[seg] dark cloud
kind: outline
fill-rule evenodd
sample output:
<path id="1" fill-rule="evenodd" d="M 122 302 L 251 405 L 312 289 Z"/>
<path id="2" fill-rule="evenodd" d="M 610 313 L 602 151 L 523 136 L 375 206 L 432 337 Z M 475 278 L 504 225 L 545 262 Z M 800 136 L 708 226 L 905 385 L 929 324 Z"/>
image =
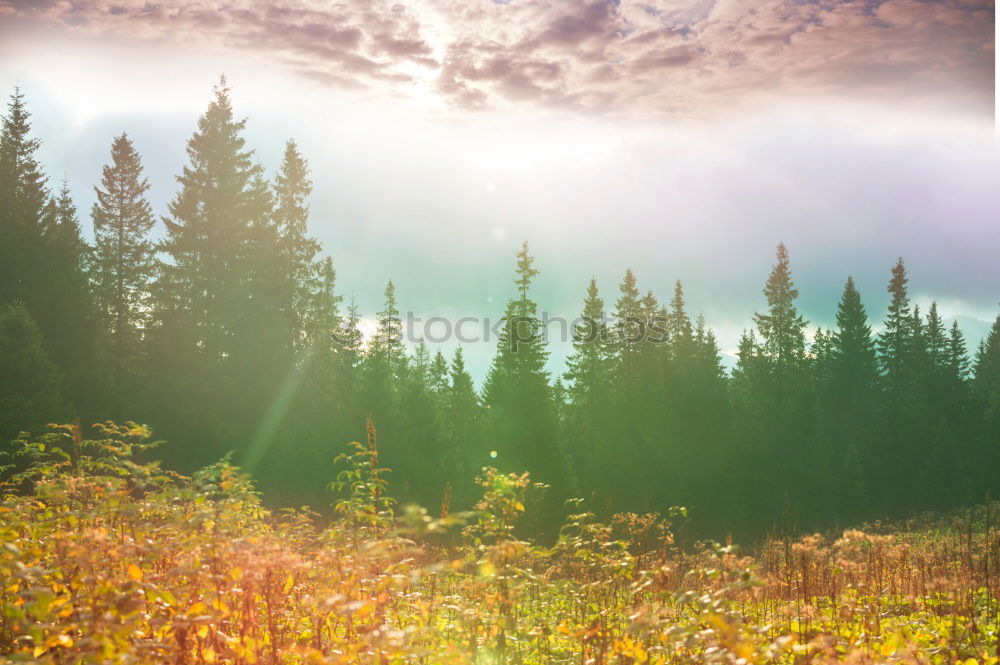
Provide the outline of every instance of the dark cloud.
<path id="1" fill-rule="evenodd" d="M 429 86 L 448 103 L 468 108 L 525 104 L 646 113 L 691 111 L 697 114 L 772 95 L 849 95 L 885 102 L 939 100 L 990 114 L 993 104 L 994 3 L 987 0 L 817 0 L 809 3 L 796 0 L 556 0 L 549 3 L 430 0 L 413 6 L 378 0 L 360 3 L 283 0 L 269 3 L 240 0 L 222 5 L 204 0 L 127 1 L 87 0 L 36 2 L 0 0 L 0 19 L 54 24 L 70 31 L 172 41 L 186 46 L 236 48 L 272 56 L 313 80 L 340 87 L 395 86 L 392 95 L 405 94 L 408 86 Z"/>

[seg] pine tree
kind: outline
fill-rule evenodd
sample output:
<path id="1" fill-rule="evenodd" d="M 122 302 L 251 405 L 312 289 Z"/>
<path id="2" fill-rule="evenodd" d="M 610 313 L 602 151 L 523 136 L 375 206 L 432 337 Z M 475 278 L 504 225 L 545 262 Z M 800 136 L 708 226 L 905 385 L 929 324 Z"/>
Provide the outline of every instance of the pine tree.
<path id="1" fill-rule="evenodd" d="M 337 325 L 339 299 L 333 294 L 332 285 L 335 275 L 330 258 L 319 258 L 320 244 L 308 234 L 309 205 L 308 198 L 312 190 L 312 183 L 309 178 L 307 162 L 301 155 L 295 142 L 291 139 L 286 143 L 281 167 L 273 187 L 275 199 L 274 214 L 280 248 L 283 275 L 286 280 L 288 310 L 291 325 L 296 332 L 296 348 L 303 349 L 328 340 L 330 330 Z"/>
<path id="2" fill-rule="evenodd" d="M 97 199 L 91 210 L 95 242 L 94 256 L 91 272 L 96 302 L 102 327 L 100 339 L 109 392 L 113 395 L 113 406 L 118 410 L 125 408 L 128 395 L 138 387 L 135 381 L 142 359 L 142 337 L 147 326 L 151 302 L 150 286 L 157 270 L 154 247 L 149 235 L 155 222 L 146 196 L 150 185 L 143 175 L 140 157 L 131 140 L 124 133 L 114 139 L 111 149 L 112 163 L 103 167 L 101 187 L 94 187 Z"/>
<path id="3" fill-rule="evenodd" d="M 482 408 L 471 377 L 465 366 L 463 348 L 459 345 L 454 351 L 449 370 L 449 386 L 446 394 L 445 415 L 445 437 L 451 452 L 447 466 L 455 491 L 455 497 L 463 506 L 476 499 L 477 489 L 473 482 L 475 475 L 485 466 L 491 463 L 489 446 L 485 437 Z"/>
<path id="4" fill-rule="evenodd" d="M 441 395 L 446 394 L 449 384 L 448 376 L 449 370 L 448 363 L 442 351 L 439 348 L 435 353 L 431 361 L 430 370 L 430 383 L 431 387 L 436 394 Z"/>
<path id="5" fill-rule="evenodd" d="M 569 396 L 571 403 L 577 407 L 585 414 L 592 414 L 607 398 L 611 359 L 608 325 L 605 321 L 604 302 L 599 293 L 596 281 L 593 277 L 589 283 L 582 313 L 573 330 L 573 352 L 568 359 L 566 377 L 569 383 Z"/>
<path id="6" fill-rule="evenodd" d="M 871 327 L 868 322 L 867 313 L 853 279 L 848 277 L 838 307 L 836 317 L 837 329 L 833 332 L 831 353 L 833 366 L 832 373 L 832 387 L 835 395 L 850 401 L 854 395 L 860 400 L 869 401 L 878 379 L 877 361 Z"/>
<path id="7" fill-rule="evenodd" d="M 977 434 L 978 448 L 974 460 L 983 475 L 979 481 L 979 488 L 996 496 L 1000 493 L 1000 486 L 995 471 L 1000 465 L 1000 314 L 994 321 L 988 335 L 979 345 L 974 362 L 974 372 L 971 388 L 978 412 Z"/>
<path id="8" fill-rule="evenodd" d="M 950 374 L 953 378 L 964 382 L 967 378 L 969 373 L 970 365 L 968 357 L 966 341 L 964 335 L 960 329 L 957 321 L 953 321 L 949 331 L 946 364 Z"/>
<path id="9" fill-rule="evenodd" d="M 376 419 L 377 426 L 381 427 L 385 438 L 385 428 L 393 426 L 388 422 L 394 409 L 399 386 L 399 380 L 403 373 L 406 361 L 403 337 L 402 323 L 395 294 L 395 285 L 389 281 L 384 292 L 385 301 L 384 308 L 378 314 L 378 325 L 364 358 L 364 402 L 368 410 L 368 416 Z"/>
<path id="10" fill-rule="evenodd" d="M 45 423 L 66 417 L 60 394 L 60 379 L 57 368 L 49 359 L 41 332 L 32 320 L 27 308 L 18 301 L 10 304 L 0 305 L 0 367 L 4 368 L 0 375 L 0 450 L 6 450 L 8 442 L 22 429 L 41 428 Z"/>
<path id="11" fill-rule="evenodd" d="M 804 330 L 807 323 L 797 310 L 794 303 L 799 294 L 791 278 L 788 253 L 784 244 L 778 244 L 777 261 L 767 281 L 764 291 L 768 306 L 768 313 L 754 315 L 754 321 L 760 334 L 762 355 L 766 359 L 774 385 L 776 398 L 781 402 L 786 398 L 805 362 L 805 339 Z"/>
<path id="12" fill-rule="evenodd" d="M 349 432 L 356 432 L 356 438 L 360 439 L 366 418 L 369 414 L 363 400 L 359 398 L 364 390 L 363 375 L 363 336 L 360 330 L 360 317 L 357 304 L 352 299 L 337 331 L 331 335 L 333 342 L 333 362 L 330 374 L 327 380 L 331 394 L 327 406 L 333 408 L 333 416 L 335 425 L 338 429 Z"/>
<path id="13" fill-rule="evenodd" d="M 372 354 L 381 354 L 390 370 L 398 373 L 398 369 L 404 358 L 403 337 L 403 326 L 395 294 L 395 286 L 390 280 L 384 292 L 385 302 L 383 310 L 378 313 L 378 327 L 372 342 Z"/>
<path id="14" fill-rule="evenodd" d="M 683 359 L 690 356 L 689 347 L 691 343 L 693 334 L 692 324 L 685 310 L 685 302 L 682 282 L 678 279 L 675 283 L 674 294 L 671 301 L 670 310 L 667 320 L 667 330 L 673 357 Z"/>
<path id="15" fill-rule="evenodd" d="M 30 312 L 35 310 L 32 300 L 36 287 L 35 280 L 42 278 L 37 269 L 45 254 L 42 239 L 44 218 L 48 201 L 47 181 L 36 160 L 36 153 L 40 145 L 39 140 L 31 137 L 30 115 L 24 104 L 24 95 L 16 87 L 7 106 L 8 113 L 2 117 L 0 133 L 0 302 L 5 303 L 18 299 L 23 300 Z"/>
<path id="16" fill-rule="evenodd" d="M 170 217 L 164 219 L 168 232 L 162 248 L 172 260 L 164 268 L 164 290 L 170 293 L 158 303 L 188 313 L 199 352 L 212 362 L 224 363 L 230 356 L 247 296 L 247 258 L 253 224 L 262 214 L 261 167 L 253 162 L 253 152 L 246 149 L 243 134 L 246 121 L 235 119 L 224 76 L 213 92 L 215 96 L 198 123 L 198 129 L 188 142 L 187 153 L 190 161 L 177 179 L 182 188 L 169 206 Z"/>
<path id="17" fill-rule="evenodd" d="M 613 357 L 603 300 L 599 294 L 596 279 L 592 278 L 588 286 L 583 310 L 573 329 L 573 351 L 567 361 L 568 406 L 566 416 L 567 441 L 571 443 L 569 453 L 578 475 L 581 487 L 587 489 L 602 489 L 605 480 L 603 472 L 611 460 L 605 459 L 614 452 L 606 443 L 610 434 L 608 425 Z"/>
<path id="18" fill-rule="evenodd" d="M 634 404 L 641 388 L 640 374 L 641 370 L 639 350 L 645 331 L 645 318 L 635 276 L 631 269 L 628 268 L 619 289 L 620 293 L 615 308 L 612 339 L 617 363 L 616 377 L 619 399 L 627 403 Z"/>
<path id="19" fill-rule="evenodd" d="M 931 372 L 940 376 L 946 369 L 948 351 L 948 338 L 943 322 L 938 312 L 937 303 L 932 301 L 926 320 L 925 330 L 927 351 Z"/>
<path id="20" fill-rule="evenodd" d="M 517 254 L 515 283 L 519 297 L 508 302 L 498 340 L 497 352 L 484 385 L 484 400 L 490 412 L 490 440 L 498 454 L 497 465 L 511 471 L 530 471 L 536 480 L 551 484 L 547 506 L 542 512 L 551 519 L 559 509 L 566 486 L 566 467 L 557 439 L 557 424 L 554 416 L 549 376 L 545 366 L 548 356 L 541 323 L 537 316 L 537 304 L 527 296 L 530 286 L 537 273 L 526 242 Z"/>
<path id="21" fill-rule="evenodd" d="M 612 388 L 610 403 L 610 428 L 618 436 L 621 443 L 609 458 L 611 464 L 604 469 L 607 484 L 616 490 L 612 496 L 619 507 L 634 506 L 638 509 L 651 508 L 653 503 L 647 475 L 650 468 L 651 443 L 648 438 L 645 420 L 647 361 L 642 351 L 645 344 L 647 317 L 633 271 L 628 269 L 619 287 L 611 329 L 611 347 L 613 351 Z"/>
<path id="22" fill-rule="evenodd" d="M 878 467 L 885 470 L 873 488 L 877 487 L 882 493 L 881 501 L 889 512 L 907 511 L 920 502 L 920 489 L 913 481 L 921 472 L 920 467 L 929 456 L 929 431 L 933 423 L 926 418 L 923 380 L 926 375 L 926 339 L 918 307 L 911 308 L 907 289 L 908 279 L 904 262 L 901 257 L 892 269 L 888 288 L 891 298 L 883 332 L 878 336 L 877 351 L 882 374 L 882 400 L 883 408 Z"/>
<path id="23" fill-rule="evenodd" d="M 55 198 L 50 200 L 47 181 L 38 164 L 36 154 L 41 142 L 31 136 L 30 115 L 25 106 L 23 95 L 15 88 L 0 127 L 0 304 L 21 302 L 41 333 L 47 356 L 56 365 L 63 380 L 63 394 L 74 407 L 87 413 L 98 394 L 86 388 L 86 381 L 92 369 L 94 336 L 93 307 L 85 273 L 88 249 L 80 235 L 74 206 L 65 183 Z"/>
<path id="24" fill-rule="evenodd" d="M 762 504 L 761 515 L 778 515 L 783 503 L 792 500 L 804 514 L 813 508 L 805 502 L 816 499 L 809 489 L 829 461 L 829 453 L 820 443 L 815 428 L 814 404 L 807 371 L 804 330 L 806 323 L 794 304 L 799 294 L 792 281 L 788 253 L 784 244 L 778 244 L 776 260 L 763 291 L 767 300 L 768 310 L 753 316 L 760 337 L 742 340 L 740 352 L 742 395 L 742 427 L 747 437 L 745 448 L 755 450 L 755 456 L 749 462 L 752 477 L 762 479 L 770 477 L 770 481 L 759 486 L 754 490 Z M 744 362 L 744 354 L 750 354 L 751 358 Z"/>
<path id="25" fill-rule="evenodd" d="M 891 273 L 891 279 L 887 290 L 892 295 L 883 332 L 878 337 L 878 356 L 889 397 L 893 402 L 902 389 L 903 379 L 912 337 L 912 319 L 907 288 L 908 279 L 903 259 L 899 258 Z"/>
<path id="26" fill-rule="evenodd" d="M 200 443 L 196 454 L 183 459 L 184 466 L 209 462 L 222 452 L 250 441 L 262 415 L 267 413 L 291 368 L 293 339 L 283 310 L 284 277 L 280 266 L 277 230 L 271 215 L 273 202 L 270 189 L 243 136 L 246 120 L 236 120 L 224 76 L 187 144 L 188 163 L 177 178 L 180 189 L 168 207 L 169 215 L 163 219 L 168 233 L 158 248 L 167 254 L 154 287 L 153 318 L 149 339 L 151 371 L 162 376 L 152 397 L 155 421 L 171 423 L 160 430 L 170 438 L 187 438 Z M 183 421 L 172 415 L 185 412 Z"/>
<path id="27" fill-rule="evenodd" d="M 410 361 L 406 366 L 399 384 L 399 407 L 397 411 L 398 422 L 393 424 L 391 432 L 395 433 L 398 453 L 396 459 L 386 458 L 385 463 L 396 471 L 396 491 L 400 499 L 430 505 L 440 501 L 447 480 L 445 472 L 448 449 L 442 426 L 437 396 L 432 385 L 432 360 L 425 341 L 421 338 Z"/>
<path id="28" fill-rule="evenodd" d="M 833 448 L 835 458 L 844 459 L 845 449 L 849 454 L 847 472 L 861 477 L 851 479 L 854 488 L 851 500 L 858 500 L 860 488 L 872 486 L 874 479 L 867 471 L 873 467 L 879 378 L 874 339 L 866 311 L 852 277 L 847 278 L 836 313 L 837 328 L 830 335 L 829 364 L 829 381 L 820 394 L 825 433 Z"/>
<path id="29" fill-rule="evenodd" d="M 64 181 L 56 197 L 49 202 L 43 222 L 44 262 L 34 267 L 45 277 L 37 282 L 33 300 L 35 308 L 31 315 L 42 331 L 49 350 L 49 355 L 64 377 L 64 394 L 77 413 L 91 415 L 95 409 L 100 396 L 91 387 L 91 380 L 97 369 L 95 364 L 97 327 L 95 317 L 95 307 L 88 276 L 88 269 L 91 258 L 91 249 L 82 239 L 76 208 L 70 196 L 68 183 Z"/>

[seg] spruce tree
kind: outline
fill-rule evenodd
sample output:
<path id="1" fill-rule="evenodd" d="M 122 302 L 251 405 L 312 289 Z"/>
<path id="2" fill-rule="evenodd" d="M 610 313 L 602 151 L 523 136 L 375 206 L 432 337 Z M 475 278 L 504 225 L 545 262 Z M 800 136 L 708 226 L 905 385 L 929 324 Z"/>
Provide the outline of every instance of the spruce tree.
<path id="1" fill-rule="evenodd" d="M 385 463 L 396 471 L 395 491 L 400 499 L 406 501 L 415 501 L 424 505 L 435 505 L 440 503 L 447 479 L 445 471 L 448 450 L 443 432 L 437 395 L 432 386 L 432 359 L 425 342 L 421 339 L 403 373 L 399 387 L 399 406 L 397 412 L 398 422 L 394 423 L 390 430 L 397 439 L 395 447 L 389 450 L 397 452 L 396 459 L 385 457 Z"/>
<path id="2" fill-rule="evenodd" d="M 393 427 L 391 421 L 399 388 L 399 381 L 405 369 L 406 358 L 403 343 L 403 331 L 393 282 L 389 281 L 384 292 L 385 302 L 383 309 L 378 313 L 378 326 L 364 356 L 363 370 L 364 380 L 363 400 L 367 410 L 367 416 L 373 418 L 383 434 Z"/>
<path id="3" fill-rule="evenodd" d="M 924 331 L 918 308 L 911 308 L 907 287 L 908 278 L 904 262 L 901 257 L 892 269 L 888 288 L 891 298 L 882 333 L 878 336 L 877 351 L 882 374 L 882 402 L 883 408 L 879 455 L 877 467 L 883 470 L 882 476 L 873 488 L 877 487 L 882 494 L 878 499 L 889 512 L 900 513 L 913 507 L 919 500 L 920 489 L 917 479 L 929 454 L 928 423 L 925 417 L 922 377 L 925 373 L 926 348 Z"/>
<path id="4" fill-rule="evenodd" d="M 97 326 L 94 301 L 88 278 L 88 270 L 91 259 L 91 249 L 82 239 L 76 207 L 70 196 L 68 182 L 64 181 L 56 197 L 49 202 L 43 222 L 44 262 L 34 268 L 44 276 L 37 281 L 33 300 L 35 308 L 31 315 L 44 334 L 51 358 L 64 376 L 64 394 L 72 407 L 83 417 L 92 416 L 99 407 L 100 393 L 93 390 L 93 378 L 97 372 L 96 351 Z"/>
<path id="5" fill-rule="evenodd" d="M 673 297 L 671 301 L 669 314 L 667 320 L 668 325 L 667 329 L 672 351 L 672 355 L 676 358 L 686 358 L 690 356 L 689 346 L 692 340 L 693 332 L 691 321 L 685 310 L 685 302 L 682 282 L 678 279 L 675 284 Z"/>
<path id="6" fill-rule="evenodd" d="M 871 327 L 868 321 L 867 313 L 853 279 L 848 277 L 837 309 L 836 318 L 837 327 L 832 336 L 832 387 L 835 395 L 844 400 L 851 401 L 854 396 L 861 400 L 870 400 L 872 392 L 876 387 L 878 376 L 877 362 Z"/>
<path id="7" fill-rule="evenodd" d="M 214 89 L 214 97 L 187 146 L 189 162 L 177 179 L 181 189 L 169 206 L 170 217 L 164 218 L 168 235 L 160 248 L 172 259 L 164 266 L 164 288 L 170 292 L 167 302 L 159 302 L 188 312 L 199 352 L 211 362 L 224 364 L 230 357 L 246 297 L 247 258 L 254 222 L 262 216 L 261 167 L 254 162 L 253 152 L 246 149 L 243 134 L 246 121 L 235 119 L 225 78 Z"/>
<path id="8" fill-rule="evenodd" d="M 978 444 L 974 460 L 980 470 L 979 490 L 990 492 L 992 496 L 1000 495 L 1000 486 L 995 471 L 1000 465 L 1000 314 L 994 321 L 987 336 L 979 345 L 974 362 L 974 373 L 971 386 L 975 406 L 978 412 L 977 435 L 976 439 Z"/>
<path id="9" fill-rule="evenodd" d="M 447 391 L 449 385 L 448 374 L 449 370 L 448 363 L 442 351 L 439 348 L 432 357 L 430 369 L 430 384 L 435 393 L 439 395 L 444 395 Z"/>
<path id="10" fill-rule="evenodd" d="M 643 311 L 636 278 L 632 270 L 628 268 L 619 288 L 619 295 L 615 306 L 612 341 L 617 363 L 616 376 L 619 399 L 629 404 L 634 404 L 641 389 L 641 361 L 639 353 L 640 345 L 644 337 L 646 320 Z"/>
<path id="11" fill-rule="evenodd" d="M 890 304 L 883 331 L 878 337 L 878 356 L 889 399 L 894 402 L 901 391 L 912 338 L 912 318 L 907 288 L 908 279 L 903 259 L 899 258 L 891 273 L 891 278 L 887 289 L 891 296 Z"/>
<path id="12" fill-rule="evenodd" d="M 571 403 L 585 413 L 593 413 L 607 399 L 608 383 L 610 377 L 611 351 L 609 344 L 609 332 L 605 319 L 604 302 L 599 293 L 596 281 L 593 277 L 589 283 L 582 313 L 573 330 L 573 352 L 567 361 L 566 377 L 569 383 L 569 395 Z"/>
<path id="13" fill-rule="evenodd" d="M 603 470 L 607 468 L 614 451 L 607 443 L 610 432 L 609 423 L 613 353 L 611 348 L 603 301 L 599 294 L 596 279 L 590 279 L 582 312 L 573 329 L 573 351 L 567 361 L 568 403 L 566 417 L 567 440 L 570 444 L 569 453 L 579 478 L 580 486 L 586 490 L 606 490 Z"/>
<path id="14" fill-rule="evenodd" d="M 155 222 L 146 196 L 150 186 L 143 174 L 140 156 L 126 133 L 114 138 L 111 149 L 112 162 L 103 168 L 101 186 L 95 188 L 97 199 L 91 210 L 95 242 L 91 275 L 101 326 L 100 342 L 103 365 L 113 408 L 119 411 L 125 408 L 128 395 L 137 388 L 136 379 L 143 359 L 142 338 L 147 327 L 151 301 L 150 287 L 157 269 L 153 243 L 149 236 Z"/>
<path id="15" fill-rule="evenodd" d="M 8 443 L 23 429 L 31 430 L 43 428 L 46 423 L 67 417 L 60 395 L 61 380 L 56 367 L 49 359 L 41 332 L 33 321 L 26 307 L 19 302 L 0 305 L 0 367 L 4 368 L 0 375 L 0 451 L 8 451 Z"/>
<path id="16" fill-rule="evenodd" d="M 447 467 L 459 505 L 468 505 L 477 498 L 477 486 L 472 482 L 483 467 L 491 464 L 489 444 L 486 440 L 482 409 L 472 378 L 465 366 L 463 350 L 460 345 L 455 349 L 449 368 L 449 384 L 445 397 L 445 436 L 450 452 Z"/>
<path id="17" fill-rule="evenodd" d="M 764 292 L 768 306 L 768 312 L 754 314 L 754 321 L 760 334 L 762 355 L 766 359 L 779 403 L 786 399 L 804 365 L 805 359 L 805 339 L 804 330 L 807 323 L 799 313 L 795 305 L 798 293 L 791 278 L 789 259 L 786 247 L 782 242 L 777 249 L 777 261 L 765 285 Z"/>
<path id="18" fill-rule="evenodd" d="M 879 377 L 875 346 L 866 310 L 852 276 L 847 278 L 836 313 L 836 328 L 830 336 L 829 381 L 820 395 L 825 435 L 834 449 L 833 457 L 844 462 L 843 472 L 863 475 L 850 481 L 853 493 L 848 499 L 854 501 L 863 489 L 867 498 L 867 490 L 875 481 L 869 470 L 873 467 L 876 441 L 876 425 Z M 859 511 L 854 514 L 864 516 Z"/>
<path id="19" fill-rule="evenodd" d="M 14 89 L 0 128 L 0 304 L 21 302 L 41 333 L 47 356 L 58 368 L 63 380 L 63 395 L 75 409 L 88 415 L 99 392 L 87 389 L 87 380 L 93 369 L 94 322 L 92 300 L 86 277 L 87 247 L 80 236 L 75 207 L 65 183 L 55 198 L 50 198 L 47 182 L 35 157 L 41 142 L 31 136 L 30 116 L 19 89 Z"/>
<path id="20" fill-rule="evenodd" d="M 774 265 L 763 290 L 768 306 L 767 312 L 754 314 L 754 320 L 759 336 L 755 344 L 753 338 L 741 343 L 740 363 L 746 365 L 742 382 L 748 393 L 742 400 L 748 440 L 745 446 L 757 450 L 748 464 L 757 471 L 753 476 L 760 479 L 770 477 L 771 481 L 760 485 L 755 490 L 762 505 L 761 513 L 771 519 L 778 515 L 783 503 L 792 500 L 800 511 L 808 513 L 812 507 L 806 503 L 816 498 L 808 489 L 822 472 L 829 460 L 828 451 L 821 447 L 815 431 L 812 393 L 807 373 L 805 330 L 806 322 L 794 304 L 799 293 L 792 280 L 788 253 L 784 244 L 779 244 Z M 755 357 L 746 364 L 742 357 L 747 352 Z"/>
<path id="21" fill-rule="evenodd" d="M 168 256 L 161 266 L 154 290 L 153 323 L 150 332 L 151 369 L 162 377 L 152 401 L 158 422 L 172 423 L 163 429 L 166 436 L 205 442 L 183 464 L 207 463 L 226 450 L 245 445 L 258 427 L 261 414 L 267 413 L 291 367 L 291 338 L 282 311 L 283 278 L 278 260 L 277 232 L 271 217 L 272 197 L 262 172 L 243 136 L 246 120 L 236 120 L 224 76 L 187 144 L 188 163 L 177 178 L 180 188 L 168 207 L 169 215 L 163 219 L 168 233 L 158 248 Z M 173 415 L 184 412 L 183 420 Z"/>
<path id="22" fill-rule="evenodd" d="M 7 113 L 3 116 L 0 131 L 0 302 L 7 303 L 17 299 L 23 301 L 31 313 L 35 308 L 32 298 L 37 287 L 35 280 L 41 279 L 37 266 L 44 263 L 43 226 L 48 200 L 47 180 L 37 162 L 36 154 L 41 142 L 31 136 L 30 114 L 25 106 L 23 94 L 16 87 L 7 106 Z"/>
<path id="23" fill-rule="evenodd" d="M 285 146 L 281 167 L 273 186 L 275 200 L 274 213 L 282 264 L 282 272 L 287 290 L 285 296 L 291 326 L 296 332 L 296 348 L 300 350 L 326 341 L 330 332 L 337 324 L 339 299 L 334 295 L 331 287 L 334 280 L 333 264 L 329 258 L 319 258 L 320 245 L 308 232 L 309 205 L 308 198 L 312 191 L 307 161 L 302 157 L 294 140 L 288 140 Z"/>
<path id="24" fill-rule="evenodd" d="M 529 471 L 537 481 L 550 484 L 547 503 L 539 518 L 551 519 L 558 513 L 566 490 L 566 467 L 557 439 L 557 424 L 555 419 L 548 373 L 545 367 L 548 355 L 541 323 L 537 315 L 537 304 L 527 295 L 534 278 L 539 274 L 525 241 L 516 258 L 516 276 L 517 298 L 509 301 L 506 307 L 497 345 L 497 350 L 484 387 L 484 400 L 489 411 L 490 441 L 497 454 L 496 464 L 508 471 Z"/>

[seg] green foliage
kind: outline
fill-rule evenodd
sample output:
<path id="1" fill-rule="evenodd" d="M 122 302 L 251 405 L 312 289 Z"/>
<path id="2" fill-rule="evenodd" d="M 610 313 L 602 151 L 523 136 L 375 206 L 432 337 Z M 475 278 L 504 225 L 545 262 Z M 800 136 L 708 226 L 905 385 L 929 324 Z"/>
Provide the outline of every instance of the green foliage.
<path id="1" fill-rule="evenodd" d="M 7 305 L 0 305 L 0 364 L 4 369 L 0 379 L 0 436 L 5 441 L 16 436 L 19 427 L 35 428 L 45 423 L 48 418 L 60 409 L 60 379 L 57 369 L 48 356 L 42 335 L 35 324 L 25 306 L 18 301 Z"/>
<path id="2" fill-rule="evenodd" d="M 478 481 L 483 494 L 472 512 L 433 518 L 415 505 L 395 516 L 371 429 L 368 445 L 353 444 L 340 461 L 348 463 L 333 488 L 342 495 L 332 519 L 306 510 L 266 511 L 251 481 L 225 458 L 184 478 L 148 461 L 150 431 L 142 425 L 104 423 L 89 440 L 78 425 L 56 425 L 48 435 L 17 440 L 18 471 L 3 485 L 0 511 L 0 663 L 33 662 L 41 665 L 168 662 L 188 665 L 454 663 L 533 665 L 580 662 L 595 665 L 714 663 L 730 665 L 819 665 L 837 662 L 913 662 L 931 665 L 997 665 L 998 504 L 893 526 L 877 524 L 831 537 L 769 538 L 754 555 L 743 555 L 736 546 L 705 543 L 689 549 L 675 542 L 673 522 L 687 516 L 681 507 L 665 516 L 622 514 L 602 523 L 576 499 L 553 547 L 544 547 L 515 535 L 537 489 L 528 476 L 485 468 Z"/>

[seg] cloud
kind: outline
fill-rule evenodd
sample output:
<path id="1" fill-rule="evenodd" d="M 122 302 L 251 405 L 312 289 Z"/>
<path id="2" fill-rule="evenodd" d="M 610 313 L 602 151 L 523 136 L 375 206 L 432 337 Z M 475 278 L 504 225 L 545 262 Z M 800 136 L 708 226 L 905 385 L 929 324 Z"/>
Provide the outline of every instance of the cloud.
<path id="1" fill-rule="evenodd" d="M 292 71 L 329 86 L 434 95 L 451 107 L 504 109 L 530 105 L 632 115 L 705 114 L 766 99 L 845 95 L 881 102 L 956 106 L 989 114 L 993 106 L 994 3 L 982 0 L 593 0 L 555 0 L 548 2 L 469 0 L 433 0 L 405 5 L 389 0 L 331 3 L 308 0 L 283 0 L 272 3 L 238 0 L 220 6 L 207 0 L 53 0 L 49 2 L 0 1 L 0 21 L 40 23 L 70 32 L 162 42 L 186 47 L 246 50 L 285 64 Z"/>

